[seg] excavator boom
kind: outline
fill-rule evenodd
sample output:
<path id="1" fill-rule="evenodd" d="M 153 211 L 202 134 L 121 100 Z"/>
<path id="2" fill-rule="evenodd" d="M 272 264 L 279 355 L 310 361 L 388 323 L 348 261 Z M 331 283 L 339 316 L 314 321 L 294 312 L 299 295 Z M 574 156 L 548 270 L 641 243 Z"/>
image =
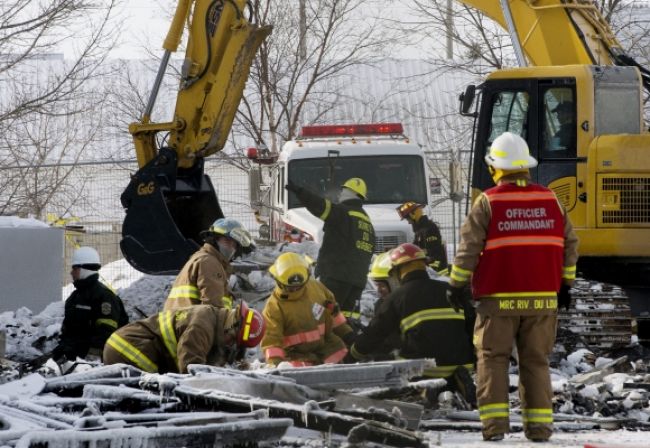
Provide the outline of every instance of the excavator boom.
<path id="1" fill-rule="evenodd" d="M 142 272 L 154 274 L 173 274 L 179 271 L 189 256 L 198 248 L 200 240 L 199 233 L 223 215 L 211 180 L 204 172 L 204 158 L 222 150 L 236 114 L 256 51 L 271 31 L 271 27 L 255 25 L 247 15 L 251 15 L 246 0 L 180 0 L 163 47 L 165 51 L 149 101 L 140 122 L 130 124 L 129 131 L 133 136 L 139 168 L 121 197 L 122 204 L 127 211 L 122 230 L 121 250 L 129 263 Z M 177 50 L 186 23 L 189 30 L 173 121 L 165 123 L 151 122 L 151 114 L 159 88 L 172 52 Z M 165 147 L 158 148 L 158 135 L 161 131 L 168 134 Z"/>
<path id="2" fill-rule="evenodd" d="M 506 30 L 510 32 L 510 26 L 507 20 L 507 13 L 509 9 L 516 32 L 516 37 L 520 43 L 531 66 L 570 65 L 575 64 L 602 65 L 617 65 L 616 58 L 621 52 L 621 48 L 606 21 L 591 1 L 565 0 L 457 0 L 462 4 L 480 11 L 495 21 Z"/>

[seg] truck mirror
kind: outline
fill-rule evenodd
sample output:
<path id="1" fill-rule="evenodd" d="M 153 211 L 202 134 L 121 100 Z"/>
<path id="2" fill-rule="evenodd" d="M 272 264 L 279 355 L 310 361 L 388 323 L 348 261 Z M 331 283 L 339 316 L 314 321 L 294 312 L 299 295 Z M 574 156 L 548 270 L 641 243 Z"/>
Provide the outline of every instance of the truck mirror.
<path id="1" fill-rule="evenodd" d="M 476 85 L 468 85 L 463 93 L 461 93 L 459 97 L 460 105 L 460 114 L 464 116 L 474 116 L 477 114 L 474 112 L 470 112 L 474 102 L 476 91 Z"/>
<path id="2" fill-rule="evenodd" d="M 262 176 L 262 171 L 260 167 L 251 167 L 248 172 L 249 176 L 249 200 L 251 205 L 258 204 L 262 200 L 261 196 Z"/>

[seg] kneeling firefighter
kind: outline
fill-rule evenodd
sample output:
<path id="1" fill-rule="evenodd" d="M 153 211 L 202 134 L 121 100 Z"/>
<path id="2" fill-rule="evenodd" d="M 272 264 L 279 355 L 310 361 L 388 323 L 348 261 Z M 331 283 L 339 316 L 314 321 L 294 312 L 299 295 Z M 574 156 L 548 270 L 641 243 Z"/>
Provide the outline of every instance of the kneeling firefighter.
<path id="1" fill-rule="evenodd" d="M 302 255 L 294 253 L 282 253 L 268 270 L 278 284 L 266 303 L 263 314 L 267 324 L 267 331 L 262 341 L 262 348 L 268 363 L 276 365 L 285 360 L 296 366 L 304 366 L 328 363 L 338 363 L 343 360 L 348 352 L 346 345 L 352 342 L 353 332 L 339 308 L 333 294 L 318 280 L 311 278 L 309 264 Z"/>
<path id="2" fill-rule="evenodd" d="M 126 363 L 152 373 L 187 373 L 188 364 L 206 364 L 219 366 L 239 360 L 245 355 L 245 349 L 257 346 L 264 335 L 266 326 L 263 317 L 258 311 L 251 309 L 243 301 L 234 309 L 217 308 L 210 305 L 198 305 L 170 311 L 164 311 L 145 319 L 137 321 L 119 329 L 108 339 L 104 348 L 103 358 L 105 364 Z"/>
<path id="3" fill-rule="evenodd" d="M 466 331 L 464 310 L 451 308 L 446 297 L 447 283 L 429 278 L 426 269 L 426 254 L 422 249 L 412 243 L 405 243 L 390 251 L 392 270 L 399 279 L 401 285 L 386 297 L 366 329 L 356 340 L 350 351 L 353 358 L 362 361 L 370 359 L 375 347 L 380 346 L 388 336 L 398 331 L 401 335 L 400 356 L 407 359 L 424 358 L 435 358 L 436 367 L 425 369 L 425 376 L 435 378 L 446 378 L 452 387 L 456 388 L 471 405 L 475 403 L 475 389 L 469 373 L 473 368 L 474 358 L 473 349 Z"/>

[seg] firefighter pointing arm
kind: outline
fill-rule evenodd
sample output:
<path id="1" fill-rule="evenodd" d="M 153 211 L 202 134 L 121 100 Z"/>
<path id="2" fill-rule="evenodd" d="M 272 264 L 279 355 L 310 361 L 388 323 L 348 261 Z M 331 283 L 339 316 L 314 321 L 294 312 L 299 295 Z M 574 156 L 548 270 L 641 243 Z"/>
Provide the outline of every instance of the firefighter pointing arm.
<path id="1" fill-rule="evenodd" d="M 455 308 L 462 304 L 462 286 L 471 281 L 473 296 L 478 302 L 474 338 L 478 358 L 477 369 L 478 404 L 484 440 L 501 440 L 509 429 L 508 368 L 513 341 L 516 341 L 520 367 L 520 393 L 522 417 L 526 438 L 536 441 L 548 440 L 552 432 L 552 393 L 548 360 L 555 340 L 558 304 L 568 308 L 570 304 L 569 288 L 575 278 L 577 257 L 577 239 L 567 215 L 552 190 L 530 182 L 529 168 L 535 167 L 537 162 L 530 154 L 526 141 L 516 134 L 506 132 L 494 140 L 485 159 L 496 186 L 485 191 L 474 204 L 461 229 L 461 241 L 450 273 L 451 283 L 448 298 Z"/>

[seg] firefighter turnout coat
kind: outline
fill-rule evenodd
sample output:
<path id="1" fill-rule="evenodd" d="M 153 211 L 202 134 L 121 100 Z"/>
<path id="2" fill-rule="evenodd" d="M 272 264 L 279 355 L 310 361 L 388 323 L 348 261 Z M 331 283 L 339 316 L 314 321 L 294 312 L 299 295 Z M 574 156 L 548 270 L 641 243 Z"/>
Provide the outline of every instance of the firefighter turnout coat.
<path id="1" fill-rule="evenodd" d="M 465 316 L 463 310 L 456 312 L 448 303 L 446 299 L 447 283 L 430 279 L 425 270 L 415 270 L 406 274 L 401 280 L 401 285 L 387 296 L 366 329 L 356 340 L 351 350 L 352 357 L 363 360 L 392 333 L 399 331 L 401 335 L 400 356 L 406 358 L 435 358 L 437 366 L 426 370 L 425 375 L 431 377 L 449 377 L 459 365 L 473 370 L 473 351 L 470 338 L 465 329 Z"/>
<path id="2" fill-rule="evenodd" d="M 484 436 L 488 437 L 509 432 L 508 361 L 514 340 L 517 346 L 519 358 L 521 407 L 525 433 L 528 438 L 544 440 L 550 437 L 552 430 L 552 395 L 548 359 L 554 345 L 557 317 L 557 294 L 562 283 L 570 285 L 575 280 L 578 242 L 568 217 L 552 190 L 530 182 L 527 173 L 517 173 L 502 178 L 496 187 L 486 190 L 476 201 L 461 228 L 461 240 L 450 275 L 452 286 L 460 286 L 471 280 L 473 295 L 478 302 L 474 341 L 477 351 L 477 395 Z"/>
<path id="3" fill-rule="evenodd" d="M 228 283 L 231 268 L 229 263 L 217 248 L 205 242 L 202 247 L 192 255 L 176 278 L 163 309 L 166 311 L 198 304 L 207 304 L 219 307 L 232 308 L 232 295 L 229 290 Z"/>
<path id="4" fill-rule="evenodd" d="M 368 269 L 374 250 L 375 233 L 370 219 L 364 210 L 360 199 L 348 200 L 341 203 L 335 203 L 316 195 L 305 189 L 299 188 L 296 194 L 310 213 L 324 221 L 324 234 L 317 261 L 317 275 L 328 277 L 362 288 L 366 285 Z"/>
<path id="5" fill-rule="evenodd" d="M 310 278 L 300 291 L 286 294 L 277 286 L 266 303 L 263 313 L 267 326 L 261 345 L 267 362 L 274 364 L 287 360 L 296 366 L 315 365 L 325 363 L 338 363 L 345 357 L 348 351 L 344 341 L 353 331 L 340 311 L 333 295 L 321 282 Z"/>
<path id="6" fill-rule="evenodd" d="M 118 296 L 106 286 L 99 281 L 99 274 L 93 274 L 86 278 L 74 281 L 75 289 L 65 302 L 65 311 L 59 344 L 52 353 L 54 360 L 64 355 L 67 359 L 73 360 L 77 357 L 84 358 L 89 352 L 94 355 L 101 356 L 105 342 L 116 329 L 128 323 L 128 318 L 122 302 Z"/>
<path id="7" fill-rule="evenodd" d="M 228 328 L 232 328 L 234 320 L 234 311 L 207 305 L 198 305 L 190 307 L 161 312 L 156 315 L 132 323 L 118 330 L 108 339 L 104 348 L 104 364 L 126 363 L 133 365 L 147 372 L 156 373 L 187 373 L 187 365 L 194 364 L 224 365 L 227 358 L 227 349 L 224 336 Z"/>
<path id="8" fill-rule="evenodd" d="M 442 241 L 441 233 L 436 223 L 429 219 L 426 215 L 422 215 L 418 221 L 413 223 L 414 239 L 413 244 L 425 250 L 427 257 L 427 262 L 435 271 L 447 275 L 448 262 L 446 251 Z"/>

